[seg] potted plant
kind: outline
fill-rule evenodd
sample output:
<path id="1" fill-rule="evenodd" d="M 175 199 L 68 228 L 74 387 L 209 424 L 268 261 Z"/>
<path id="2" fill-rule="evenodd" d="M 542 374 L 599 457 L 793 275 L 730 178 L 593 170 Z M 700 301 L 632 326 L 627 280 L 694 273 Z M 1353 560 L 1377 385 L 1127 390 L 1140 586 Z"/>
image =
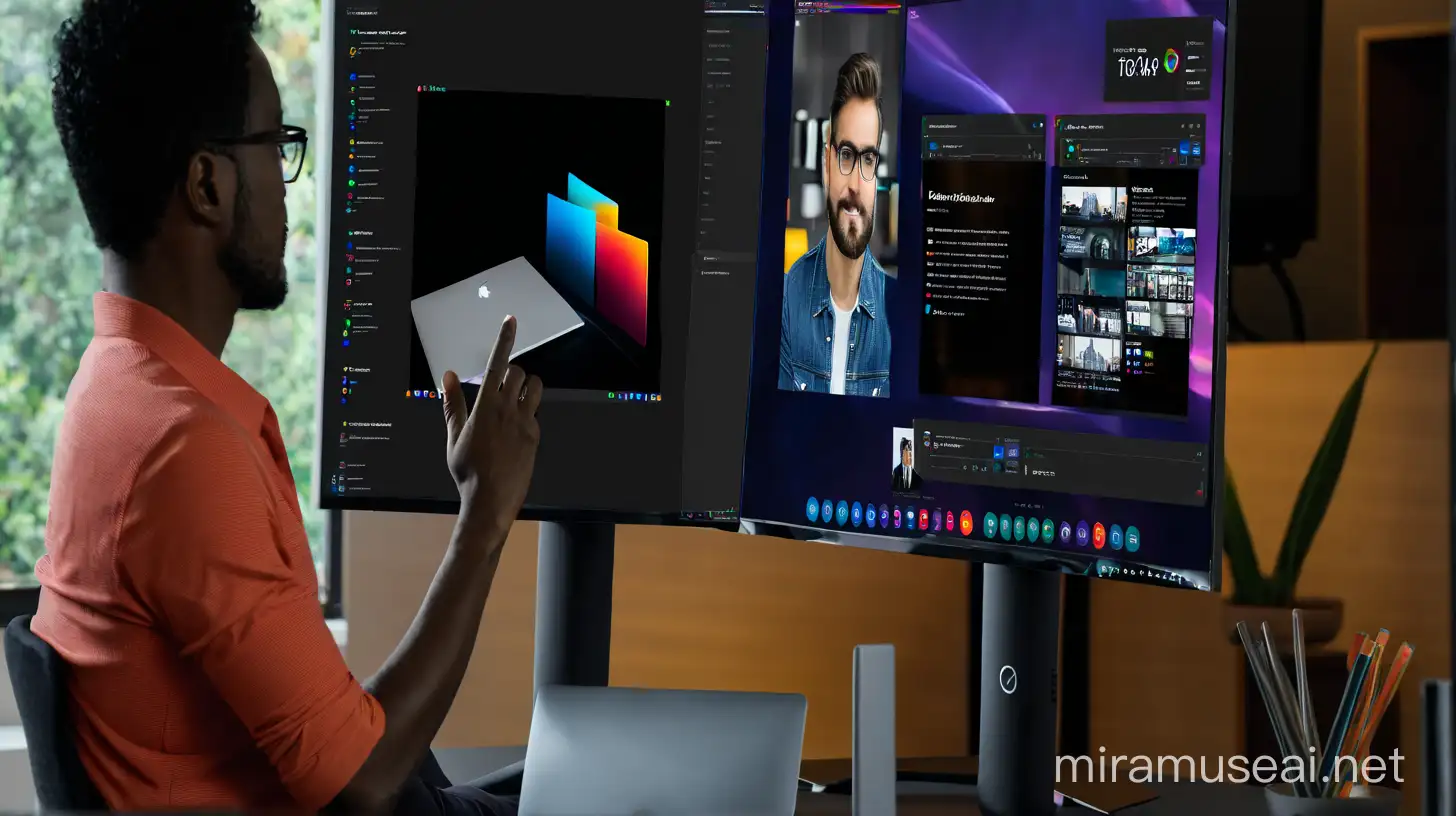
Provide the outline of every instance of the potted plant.
<path id="1" fill-rule="evenodd" d="M 1261 569 L 1230 468 L 1225 467 L 1223 548 L 1232 575 L 1233 591 L 1224 608 L 1224 623 L 1234 644 L 1239 642 L 1234 624 L 1243 620 L 1255 631 L 1267 621 L 1276 644 L 1287 655 L 1292 645 L 1291 609 L 1300 609 L 1306 643 L 1310 646 L 1324 645 L 1334 640 L 1342 626 L 1343 604 L 1342 599 L 1297 597 L 1296 593 L 1302 568 L 1324 518 L 1341 475 L 1361 404 L 1368 375 L 1379 348 L 1377 344 L 1343 397 L 1300 488 L 1273 570 L 1267 573 Z"/>

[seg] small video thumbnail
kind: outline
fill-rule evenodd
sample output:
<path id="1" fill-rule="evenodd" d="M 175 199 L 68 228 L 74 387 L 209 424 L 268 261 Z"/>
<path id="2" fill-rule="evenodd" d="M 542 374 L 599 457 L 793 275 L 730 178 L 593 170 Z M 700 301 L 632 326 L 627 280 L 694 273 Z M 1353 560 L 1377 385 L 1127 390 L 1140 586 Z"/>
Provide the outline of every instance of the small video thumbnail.
<path id="1" fill-rule="evenodd" d="M 1127 273 L 1127 297 L 1144 300 L 1160 300 L 1193 303 L 1195 294 L 1194 279 L 1195 267 L 1191 265 L 1138 264 L 1129 266 Z"/>
<path id="2" fill-rule="evenodd" d="M 1094 299 L 1078 297 L 1074 295 L 1058 295 L 1057 324 L 1059 332 L 1063 332 L 1108 337 L 1120 337 L 1123 333 L 1123 311 L 1120 304 L 1114 305 L 1107 305 Z"/>
<path id="3" fill-rule="evenodd" d="M 509 314 L 518 320 L 513 361 L 555 389 L 657 392 L 661 390 L 660 268 L 662 247 L 666 105 L 663 100 L 452 90 L 418 93 L 413 265 L 410 303 L 414 326 L 410 371 L 411 388 L 436 389 L 446 369 L 455 371 L 465 382 L 479 382 L 500 322 Z"/>
<path id="4" fill-rule="evenodd" d="M 898 494 L 911 494 L 920 492 L 923 482 L 922 475 L 916 470 L 916 447 L 914 443 L 914 432 L 912 428 L 894 428 L 892 434 L 892 491 Z"/>
<path id="5" fill-rule="evenodd" d="M 1134 335 L 1188 340 L 1191 336 L 1193 313 L 1193 304 L 1184 302 L 1128 300 L 1126 304 L 1127 326 L 1127 334 Z"/>
<path id="6" fill-rule="evenodd" d="M 1061 258 L 1071 260 L 1120 261 L 1124 259 L 1126 246 L 1125 228 L 1120 226 L 1095 226 L 1071 225 L 1063 223 L 1059 229 L 1059 254 Z"/>
<path id="7" fill-rule="evenodd" d="M 1128 250 L 1130 259 L 1142 262 L 1185 265 L 1194 263 L 1196 252 L 1196 230 L 1192 228 L 1173 228 L 1138 226 L 1132 228 L 1128 234 Z"/>
<path id="8" fill-rule="evenodd" d="M 1062 188 L 1060 218 L 1063 225 L 1126 222 L 1128 210 L 1128 191 L 1126 187 L 1092 187 L 1068 186 Z"/>
<path id="9" fill-rule="evenodd" d="M 1120 374 L 1122 370 L 1122 341 L 1119 339 L 1068 334 L 1058 334 L 1057 365 L 1062 368 L 1105 374 Z"/>
<path id="10" fill-rule="evenodd" d="M 1058 294 L 1122 300 L 1126 294 L 1126 278 L 1123 267 L 1110 268 L 1088 267 L 1075 263 L 1061 262 L 1058 268 Z"/>

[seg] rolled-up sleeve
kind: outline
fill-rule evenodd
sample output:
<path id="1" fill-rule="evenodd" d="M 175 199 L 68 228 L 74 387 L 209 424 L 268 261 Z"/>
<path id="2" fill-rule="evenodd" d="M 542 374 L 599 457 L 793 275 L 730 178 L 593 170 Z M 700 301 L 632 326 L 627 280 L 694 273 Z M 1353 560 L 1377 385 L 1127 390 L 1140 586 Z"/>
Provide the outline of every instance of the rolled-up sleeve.
<path id="1" fill-rule="evenodd" d="M 259 451 L 223 420 L 205 420 L 178 426 L 143 465 L 122 521 L 138 532 L 118 555 L 118 570 L 187 658 L 194 661 L 243 724 L 300 807 L 314 812 L 332 801 L 358 771 L 383 734 L 384 710 L 350 673 L 324 619 L 302 522 L 271 494 L 275 487 L 258 468 Z"/>

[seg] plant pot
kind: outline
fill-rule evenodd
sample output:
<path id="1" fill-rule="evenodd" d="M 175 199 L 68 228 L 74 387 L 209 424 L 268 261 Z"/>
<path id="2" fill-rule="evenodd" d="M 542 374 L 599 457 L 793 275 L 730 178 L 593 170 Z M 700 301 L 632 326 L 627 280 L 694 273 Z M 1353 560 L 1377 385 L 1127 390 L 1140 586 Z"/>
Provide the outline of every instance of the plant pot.
<path id="1" fill-rule="evenodd" d="M 1265 799 L 1270 816 L 1395 816 L 1399 813 L 1402 800 L 1401 792 L 1384 787 L 1355 785 L 1349 798 L 1299 798 L 1293 795 L 1292 786 L 1288 783 L 1276 783 L 1265 788 Z"/>
<path id="2" fill-rule="evenodd" d="M 1293 645 L 1291 607 L 1250 606 L 1225 603 L 1223 609 L 1223 623 L 1233 644 L 1241 644 L 1235 625 L 1244 620 L 1255 638 L 1262 638 L 1262 624 L 1267 622 L 1276 647 L 1281 654 L 1291 654 Z M 1304 598 L 1295 600 L 1294 608 L 1300 609 L 1306 650 L 1328 645 L 1339 635 L 1343 622 L 1343 600 L 1331 598 Z"/>

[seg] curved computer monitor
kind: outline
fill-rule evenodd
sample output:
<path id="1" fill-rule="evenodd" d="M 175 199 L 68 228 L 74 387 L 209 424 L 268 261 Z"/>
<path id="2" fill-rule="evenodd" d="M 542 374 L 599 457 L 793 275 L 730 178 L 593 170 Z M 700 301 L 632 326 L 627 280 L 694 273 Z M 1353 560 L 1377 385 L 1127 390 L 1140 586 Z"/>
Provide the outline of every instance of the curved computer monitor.
<path id="1" fill-rule="evenodd" d="M 765 156 L 765 195 L 741 513 L 747 530 L 899 551 L 964 557 L 1203 590 L 1219 587 L 1218 513 L 1220 490 L 1229 103 L 1228 4 L 1222 0 L 1178 0 L 1158 4 L 1121 0 L 978 0 L 886 7 L 868 15 L 865 4 L 816 4 L 795 19 L 792 100 L 771 100 Z"/>
<path id="2" fill-rule="evenodd" d="M 517 364 L 543 378 L 542 443 L 524 516 L 552 520 L 651 521 L 736 519 L 743 436 L 720 433 L 724 424 L 741 428 L 746 392 L 756 259 L 767 23 L 762 0 L 727 0 L 709 5 L 653 0 L 622 5 L 575 0 L 547 3 L 465 3 L 429 0 L 358 3 L 325 2 L 325 47 L 331 51 L 313 154 L 318 160 L 320 286 L 324 286 L 321 435 L 315 488 L 324 508 L 455 512 L 459 495 L 445 466 L 440 380 L 445 370 L 458 372 L 470 397 L 504 315 L 518 318 Z"/>

